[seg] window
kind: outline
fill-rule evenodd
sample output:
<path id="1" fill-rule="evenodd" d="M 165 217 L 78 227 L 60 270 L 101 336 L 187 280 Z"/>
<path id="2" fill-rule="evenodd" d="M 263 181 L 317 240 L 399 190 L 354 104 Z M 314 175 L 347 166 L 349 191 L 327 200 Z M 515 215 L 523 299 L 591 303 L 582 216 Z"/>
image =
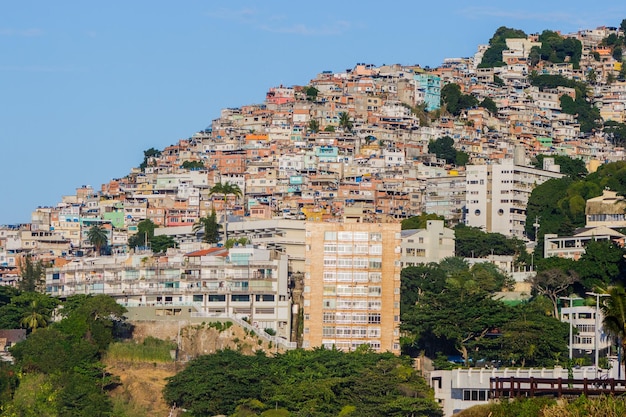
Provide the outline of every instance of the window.
<path id="1" fill-rule="evenodd" d="M 489 397 L 487 390 L 463 390 L 463 400 L 466 401 L 486 401 Z"/>
<path id="2" fill-rule="evenodd" d="M 249 302 L 250 300 L 250 295 L 248 294 L 232 294 L 231 297 L 231 301 L 236 302 Z"/>
<path id="3" fill-rule="evenodd" d="M 380 258 L 370 258 L 369 261 L 369 268 L 372 269 L 381 269 L 382 267 L 382 259 Z"/>
<path id="4" fill-rule="evenodd" d="M 223 294 L 209 294 L 208 297 L 208 302 L 225 302 L 226 300 L 225 295 Z"/>
<path id="5" fill-rule="evenodd" d="M 201 294 L 194 294 L 193 297 L 193 302 L 202 302 L 203 300 L 203 295 Z"/>
<path id="6" fill-rule="evenodd" d="M 353 234 L 352 232 L 342 231 L 340 232 L 338 232 L 338 240 L 341 241 L 352 241 L 353 239 Z"/>
<path id="7" fill-rule="evenodd" d="M 324 240 L 328 241 L 331 240 L 337 240 L 337 232 L 331 231 L 328 231 L 324 232 Z"/>

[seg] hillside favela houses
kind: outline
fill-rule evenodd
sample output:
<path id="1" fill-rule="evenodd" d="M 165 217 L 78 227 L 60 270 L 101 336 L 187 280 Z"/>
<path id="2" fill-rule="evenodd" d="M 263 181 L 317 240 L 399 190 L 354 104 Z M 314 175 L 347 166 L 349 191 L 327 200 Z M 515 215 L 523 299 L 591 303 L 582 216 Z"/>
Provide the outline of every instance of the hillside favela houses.
<path id="1" fill-rule="evenodd" d="M 626 82 L 621 57 L 613 56 L 602 40 L 611 35 L 623 35 L 621 29 L 604 27 L 555 36 L 581 43 L 579 64 L 566 59 L 556 62 L 530 55 L 541 43 L 539 34 L 507 40 L 499 65 L 486 65 L 488 45 L 481 45 L 474 56 L 448 59 L 440 66 L 358 64 L 341 72 L 323 71 L 303 85 L 270 87 L 263 102 L 224 109 L 206 128 L 161 149 L 145 153 L 145 159 L 124 176 L 98 186 L 83 185 L 54 205 L 35 209 L 28 224 L 0 226 L 0 285 L 16 285 L 25 256 L 50 266 L 45 273 L 45 292 L 63 298 L 76 294 L 108 294 L 127 307 L 152 307 L 152 317 L 184 315 L 236 319 L 254 328 L 270 331 L 293 347 L 332 347 L 349 351 L 365 345 L 376 351 L 400 354 L 401 268 L 439 262 L 458 254 L 454 226 L 463 225 L 521 240 L 530 249 L 541 241 L 528 235 L 529 225 L 541 220 L 528 218 L 528 202 L 537 186 L 570 175 L 555 162 L 560 156 L 576 160 L 591 173 L 606 164 L 624 160 L 624 150 L 615 132 L 603 130 L 599 122 L 623 123 L 626 119 Z M 571 236 L 544 235 L 544 255 L 579 259 L 591 240 L 609 240 L 623 246 L 624 199 L 609 188 L 602 195 L 586 201 L 586 225 Z M 599 112 L 599 120 L 584 120 L 569 103 L 577 99 L 576 83 L 587 83 L 587 104 Z M 471 258 L 471 263 L 490 262 L 512 275 L 525 267 L 520 287 L 534 270 L 492 253 L 491 257 Z M 484 380 L 478 389 L 460 382 L 451 395 L 478 401 L 486 398 Z M 401 221 L 425 214 L 436 214 L 421 229 L 401 230 Z M 587 322 L 580 322 L 577 349 L 588 353 Z M 535 80 L 542 75 L 568 80 L 565 86 L 539 85 Z M 89 233 L 95 226 L 107 240 L 102 246 L 93 243 Z M 588 311 L 563 312 L 566 321 L 571 315 L 586 321 Z M 441 376 L 440 382 L 465 379 L 465 375 Z M 216 233 L 202 226 L 212 222 L 221 225 Z M 156 227 L 154 236 L 144 233 L 146 224 Z M 455 402 L 454 411 L 466 407 Z M 460 97 L 470 104 L 462 107 Z"/>

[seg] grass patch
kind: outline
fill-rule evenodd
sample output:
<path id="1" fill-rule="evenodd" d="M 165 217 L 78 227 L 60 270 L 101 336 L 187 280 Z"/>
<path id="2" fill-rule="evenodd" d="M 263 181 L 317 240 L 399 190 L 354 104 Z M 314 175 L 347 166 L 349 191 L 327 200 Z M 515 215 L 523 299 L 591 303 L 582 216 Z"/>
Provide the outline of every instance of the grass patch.
<path id="1" fill-rule="evenodd" d="M 147 337 L 142 343 L 130 342 L 118 342 L 110 344 L 107 354 L 108 358 L 114 360 L 137 362 L 173 362 L 170 354 L 170 350 L 174 350 L 177 346 L 175 342 L 167 341 L 152 337 Z"/>

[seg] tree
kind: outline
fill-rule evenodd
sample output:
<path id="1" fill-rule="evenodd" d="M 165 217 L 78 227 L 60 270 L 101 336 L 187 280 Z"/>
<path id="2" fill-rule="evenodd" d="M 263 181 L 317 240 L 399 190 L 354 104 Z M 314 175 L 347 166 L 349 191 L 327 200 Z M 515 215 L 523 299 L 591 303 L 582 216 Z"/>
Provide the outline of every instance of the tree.
<path id="1" fill-rule="evenodd" d="M 316 133 L 319 131 L 320 127 L 319 121 L 315 119 L 311 119 L 308 124 L 308 130 L 312 133 Z"/>
<path id="2" fill-rule="evenodd" d="M 99 225 L 93 225 L 89 230 L 87 234 L 88 241 L 95 247 L 95 252 L 100 255 L 102 248 L 107 246 L 108 242 L 108 237 L 107 233 L 105 229 Z"/>
<path id="3" fill-rule="evenodd" d="M 446 163 L 453 164 L 456 162 L 457 152 L 454 146 L 454 140 L 449 136 L 444 136 L 435 140 L 431 140 L 428 145 L 428 152 L 434 154 L 441 159 L 445 159 Z"/>
<path id="4" fill-rule="evenodd" d="M 610 288 L 608 292 L 609 297 L 604 299 L 601 308 L 603 315 L 603 328 L 606 333 L 616 338 L 621 349 L 622 355 L 622 362 L 626 364 L 626 359 L 625 355 L 626 351 L 626 291 L 622 285 L 618 285 Z"/>
<path id="5" fill-rule="evenodd" d="M 176 241 L 172 236 L 164 235 L 160 235 L 152 238 L 151 243 L 151 248 L 154 253 L 160 253 L 164 252 L 169 248 L 174 248 L 178 247 L 178 243 Z"/>
<path id="6" fill-rule="evenodd" d="M 428 220 L 445 220 L 443 216 L 440 216 L 434 213 L 424 213 L 424 212 L 419 215 L 415 216 L 402 220 L 401 225 L 401 230 L 420 229 L 426 229 Z"/>
<path id="7" fill-rule="evenodd" d="M 485 68 L 503 66 L 506 64 L 502 60 L 502 52 L 507 49 L 506 42 L 506 38 L 526 38 L 527 36 L 523 31 L 503 26 L 500 26 L 489 41 L 489 47 L 485 52 L 479 65 L 480 68 Z"/>
<path id="8" fill-rule="evenodd" d="M 59 303 L 57 299 L 42 293 L 34 292 L 22 292 L 24 293 L 14 295 L 8 304 L 0 306 L 0 329 L 13 329 L 29 327 L 29 321 L 23 319 L 30 315 L 37 318 L 36 313 L 42 316 L 37 319 L 38 323 L 31 322 L 33 328 L 37 328 L 44 327 L 49 321 L 55 308 Z M 46 320 L 44 324 L 42 320 Z"/>
<path id="9" fill-rule="evenodd" d="M 309 101 L 315 101 L 319 92 L 319 90 L 312 86 L 308 86 L 304 88 L 304 91 L 306 95 L 306 99 Z"/>
<path id="10" fill-rule="evenodd" d="M 588 172 L 584 162 L 582 159 L 575 159 L 565 155 L 548 155 L 538 154 L 532 164 L 536 169 L 543 169 L 543 161 L 547 158 L 554 158 L 554 163 L 559 165 L 561 173 L 568 175 L 573 178 L 580 178 L 586 176 Z"/>
<path id="11" fill-rule="evenodd" d="M 580 282 L 586 291 L 591 291 L 599 287 L 604 288 L 619 282 L 624 283 L 624 275 L 626 268 L 624 256 L 624 250 L 611 241 L 597 241 L 593 240 L 586 244 L 584 253 L 575 265 L 576 271 L 580 278 Z"/>
<path id="12" fill-rule="evenodd" d="M 145 219 L 138 223 L 137 228 L 137 233 L 128 239 L 128 244 L 130 248 L 133 248 L 145 246 L 151 241 L 154 236 L 154 231 L 158 226 L 153 222 L 149 219 Z"/>
<path id="13" fill-rule="evenodd" d="M 39 328 L 45 328 L 48 324 L 51 318 L 45 306 L 42 306 L 37 299 L 33 299 L 30 303 L 27 310 L 25 312 L 23 317 L 20 322 L 21 325 L 26 328 L 32 332 L 34 332 Z"/>
<path id="14" fill-rule="evenodd" d="M 154 148 L 150 148 L 150 149 L 144 151 L 144 159 L 142 163 L 140 164 L 140 168 L 143 172 L 149 165 L 151 159 L 160 157 L 161 155 L 161 151 Z"/>
<path id="15" fill-rule="evenodd" d="M 41 289 L 45 282 L 45 266 L 41 260 L 34 261 L 31 255 L 27 255 L 19 262 L 20 280 L 17 287 L 22 291 L 37 291 Z"/>
<path id="16" fill-rule="evenodd" d="M 547 296 L 552 303 L 553 309 L 553 317 L 558 317 L 558 301 L 560 295 L 566 293 L 569 287 L 579 280 L 578 276 L 574 271 L 564 272 L 562 269 L 554 268 L 538 272 L 535 276 L 528 279 L 529 282 L 537 293 Z"/>
<path id="17" fill-rule="evenodd" d="M 214 244 L 219 241 L 219 225 L 217 221 L 217 216 L 215 210 L 213 209 L 210 216 L 206 217 L 200 217 L 191 230 L 195 233 L 202 231 L 204 232 L 203 240 L 205 243 Z"/>
<path id="18" fill-rule="evenodd" d="M 445 104 L 447 111 L 456 116 L 460 115 L 463 110 L 474 107 L 478 105 L 478 99 L 470 94 L 462 94 L 459 84 L 454 83 L 450 83 L 441 88 L 441 98 L 442 104 Z"/>
<path id="19" fill-rule="evenodd" d="M 479 103 L 479 107 L 482 107 L 489 111 L 492 115 L 497 115 L 498 109 L 498 108 L 496 104 L 491 98 L 487 97 Z"/>
<path id="20" fill-rule="evenodd" d="M 203 162 L 201 161 L 187 161 L 189 160 L 182 162 L 182 168 L 191 170 L 204 169 L 205 167 Z"/>
<path id="21" fill-rule="evenodd" d="M 343 131 L 351 132 L 353 127 L 353 124 L 351 120 L 350 116 L 348 112 L 341 112 L 339 115 L 340 119 L 339 122 L 339 126 L 345 130 Z"/>
<path id="22" fill-rule="evenodd" d="M 227 204 L 229 195 L 233 195 L 237 198 L 242 196 L 242 191 L 238 185 L 227 182 L 224 183 L 218 182 L 210 189 L 209 194 L 210 196 L 215 195 L 223 195 L 224 217 L 224 240 L 223 238 L 224 245 L 227 241 Z"/>

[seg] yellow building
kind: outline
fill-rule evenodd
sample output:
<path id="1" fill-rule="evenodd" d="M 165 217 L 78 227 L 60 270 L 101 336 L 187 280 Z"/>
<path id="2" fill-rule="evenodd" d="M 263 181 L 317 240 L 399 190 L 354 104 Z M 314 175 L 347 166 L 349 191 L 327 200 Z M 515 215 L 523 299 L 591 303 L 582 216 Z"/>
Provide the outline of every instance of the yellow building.
<path id="1" fill-rule="evenodd" d="M 374 351 L 399 353 L 400 278 L 401 232 L 399 223 L 306 223 L 306 234 L 303 321 L 303 348 L 312 348 L 321 346 L 348 351 L 355 350 L 359 345 L 368 344 Z"/>

